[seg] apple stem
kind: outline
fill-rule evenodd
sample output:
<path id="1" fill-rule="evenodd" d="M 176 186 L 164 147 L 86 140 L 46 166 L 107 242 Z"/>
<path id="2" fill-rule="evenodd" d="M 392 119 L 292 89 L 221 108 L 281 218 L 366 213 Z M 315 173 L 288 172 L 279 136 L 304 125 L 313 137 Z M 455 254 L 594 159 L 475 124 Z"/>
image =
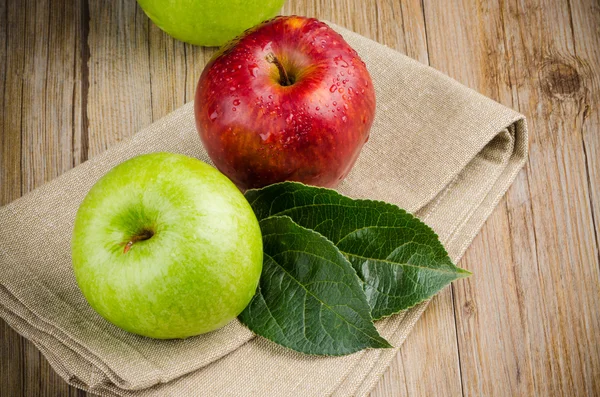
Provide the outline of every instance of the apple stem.
<path id="1" fill-rule="evenodd" d="M 289 77 L 285 69 L 281 63 L 273 53 L 269 53 L 266 57 L 266 60 L 271 63 L 275 64 L 275 65 L 278 69 L 280 76 L 280 84 L 283 86 L 287 86 L 292 85 L 292 82 Z"/>
<path id="2" fill-rule="evenodd" d="M 133 239 L 132 241 L 131 239 L 125 246 L 123 252 L 125 254 L 129 251 L 134 243 Z"/>
<path id="3" fill-rule="evenodd" d="M 148 230 L 144 230 L 141 234 L 133 236 L 125 245 L 123 252 L 123 254 L 126 254 L 136 242 L 150 239 L 154 234 L 152 231 Z"/>

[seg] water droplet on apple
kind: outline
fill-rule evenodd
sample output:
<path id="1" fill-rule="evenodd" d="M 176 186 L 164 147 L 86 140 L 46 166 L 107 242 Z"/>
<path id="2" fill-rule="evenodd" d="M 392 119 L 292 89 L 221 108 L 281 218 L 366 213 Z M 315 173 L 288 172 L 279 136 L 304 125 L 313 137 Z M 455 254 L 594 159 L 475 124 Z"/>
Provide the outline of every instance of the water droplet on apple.
<path id="1" fill-rule="evenodd" d="M 342 63 L 341 67 L 348 68 L 349 65 L 347 61 L 343 59 L 344 58 L 340 55 L 338 55 L 338 56 L 334 58 L 336 65 L 341 62 L 343 62 Z M 334 46 L 336 43 L 337 42 L 334 42 Z"/>
<path id="2" fill-rule="evenodd" d="M 329 89 L 331 93 L 334 93 L 336 89 L 336 85 L 334 84 L 329 88 L 331 89 Z"/>
<path id="3" fill-rule="evenodd" d="M 335 100 L 333 103 L 333 106 L 337 106 L 337 102 Z"/>
<path id="4" fill-rule="evenodd" d="M 347 111 L 349 107 L 347 103 L 344 103 L 344 107 Z"/>
<path id="5" fill-rule="evenodd" d="M 249 69 L 251 75 L 255 78 L 257 77 L 259 69 L 257 64 L 252 64 L 248 66 L 248 70 Z"/>
<path id="6" fill-rule="evenodd" d="M 361 89 L 361 93 L 364 94 L 365 90 L 363 89 Z"/>
<path id="7" fill-rule="evenodd" d="M 273 96 L 271 95 L 268 96 L 269 99 L 273 99 Z"/>
<path id="8" fill-rule="evenodd" d="M 350 80 L 346 79 L 345 79 L 341 82 L 344 84 L 345 84 Z"/>
<path id="9" fill-rule="evenodd" d="M 218 114 L 216 110 L 212 112 L 209 117 L 211 121 L 215 121 L 218 116 Z"/>
<path id="10" fill-rule="evenodd" d="M 240 101 L 239 99 L 235 99 L 233 102 L 234 107 L 235 106 L 239 106 L 240 105 Z"/>
<path id="11" fill-rule="evenodd" d="M 242 67 L 241 63 L 240 65 L 239 63 L 237 66 L 238 69 L 241 69 Z"/>
<path id="12" fill-rule="evenodd" d="M 337 111 L 341 111 L 341 108 L 339 107 L 337 107 Z"/>
<path id="13" fill-rule="evenodd" d="M 235 112 L 237 110 L 236 107 L 233 107 L 232 110 L 233 111 Z"/>
<path id="14" fill-rule="evenodd" d="M 320 108 L 318 105 L 315 109 L 317 110 L 315 111 L 319 111 L 320 109 Z"/>
<path id="15" fill-rule="evenodd" d="M 263 141 L 267 141 L 271 134 L 269 133 L 271 132 L 267 132 L 265 133 L 260 133 L 259 135 L 262 140 Z"/>
<path id="16" fill-rule="evenodd" d="M 342 116 L 342 120 L 343 122 L 347 122 L 347 116 L 343 115 L 345 116 Z"/>
<path id="17" fill-rule="evenodd" d="M 236 88 L 237 87 L 234 86 L 230 87 L 230 91 L 232 91 L 232 92 L 236 90 Z"/>
<path id="18" fill-rule="evenodd" d="M 290 113 L 286 118 L 286 122 L 289 124 L 293 121 L 293 117 L 294 117 L 293 113 Z"/>
<path id="19" fill-rule="evenodd" d="M 344 92 L 344 88 L 342 87 L 341 86 L 338 90 L 339 93 L 343 93 Z"/>

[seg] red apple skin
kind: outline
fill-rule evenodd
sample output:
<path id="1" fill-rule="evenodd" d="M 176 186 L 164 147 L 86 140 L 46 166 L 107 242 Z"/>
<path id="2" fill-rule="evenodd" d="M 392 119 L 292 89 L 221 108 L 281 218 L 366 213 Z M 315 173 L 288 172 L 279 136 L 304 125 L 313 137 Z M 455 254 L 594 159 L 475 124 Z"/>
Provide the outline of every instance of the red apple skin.
<path id="1" fill-rule="evenodd" d="M 205 148 L 216 167 L 242 189 L 256 188 L 287 180 L 299 181 L 311 185 L 334 187 L 349 173 L 368 137 L 375 113 L 375 95 L 372 82 L 365 64 L 340 35 L 319 20 L 292 16 L 274 18 L 249 30 L 223 47 L 206 66 L 199 80 L 195 100 L 196 125 Z M 282 74 L 270 54 L 274 55 L 292 79 L 292 85 L 282 85 Z"/>

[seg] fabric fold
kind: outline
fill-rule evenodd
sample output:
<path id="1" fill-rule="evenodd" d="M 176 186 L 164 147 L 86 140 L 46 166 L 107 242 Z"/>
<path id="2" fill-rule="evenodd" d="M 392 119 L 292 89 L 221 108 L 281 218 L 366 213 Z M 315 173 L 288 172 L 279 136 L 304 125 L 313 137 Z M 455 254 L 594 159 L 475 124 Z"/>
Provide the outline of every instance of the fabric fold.
<path id="1" fill-rule="evenodd" d="M 159 341 L 128 334 L 104 320 L 89 307 L 77 287 L 70 263 L 70 237 L 76 210 L 87 192 L 100 177 L 115 165 L 138 154 L 160 151 L 178 152 L 210 162 L 195 131 L 193 108 L 191 102 L 132 137 L 29 194 L 0 209 L 0 316 L 12 327 L 37 346 L 60 376 L 77 387 L 104 395 L 119 396 L 207 395 L 234 396 L 246 395 L 279 396 L 366 395 L 388 366 L 426 306 L 426 302 L 376 323 L 378 330 L 395 346 L 391 349 L 368 350 L 342 357 L 318 357 L 302 355 L 255 336 L 236 320 L 220 330 L 187 340 Z M 452 259 L 458 261 L 525 162 L 527 154 L 527 131 L 524 116 L 475 92 L 446 76 L 395 51 L 342 28 L 333 26 L 360 54 L 372 75 L 377 97 L 377 112 L 371 135 L 350 175 L 337 189 L 348 196 L 388 201 L 413 212 L 433 228 L 445 245 Z"/>

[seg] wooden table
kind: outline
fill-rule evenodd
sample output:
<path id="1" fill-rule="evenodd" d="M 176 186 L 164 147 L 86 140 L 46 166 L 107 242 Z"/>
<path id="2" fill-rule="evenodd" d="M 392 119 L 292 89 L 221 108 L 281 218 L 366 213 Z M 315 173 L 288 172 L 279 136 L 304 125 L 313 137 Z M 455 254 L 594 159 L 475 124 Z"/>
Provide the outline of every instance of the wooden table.
<path id="1" fill-rule="evenodd" d="M 600 266 L 599 251 L 600 191 L 600 2 L 594 0 L 289 0 L 283 13 L 313 16 L 343 25 L 440 70 L 468 86 L 528 116 L 531 149 L 529 161 L 459 264 L 475 273 L 473 277 L 453 284 L 434 299 L 371 396 L 539 395 L 600 396 Z M 0 0 L 0 205 L 13 200 L 96 155 L 192 99 L 198 76 L 214 49 L 197 48 L 174 41 L 153 25 L 133 1 Z M 0 320 L 0 396 L 87 395 L 68 385 L 54 373 L 37 349 Z"/>

